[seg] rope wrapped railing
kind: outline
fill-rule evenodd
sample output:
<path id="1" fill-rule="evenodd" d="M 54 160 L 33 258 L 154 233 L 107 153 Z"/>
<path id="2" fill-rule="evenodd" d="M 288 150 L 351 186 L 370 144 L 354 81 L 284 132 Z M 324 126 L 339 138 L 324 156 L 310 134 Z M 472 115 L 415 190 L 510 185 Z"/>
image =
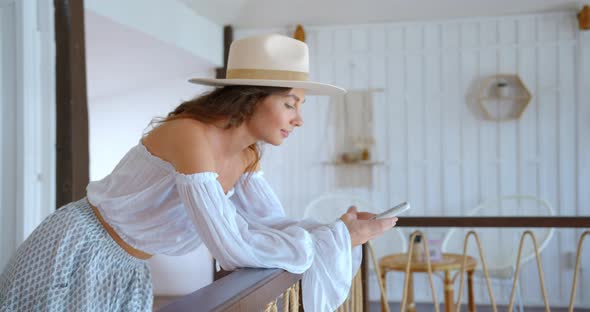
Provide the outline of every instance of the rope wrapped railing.
<path id="1" fill-rule="evenodd" d="M 360 312 L 364 310 L 363 304 L 363 300 L 364 296 L 363 294 L 362 273 L 360 269 L 352 280 L 351 288 L 349 294 L 349 295 L 342 305 L 336 309 L 336 312 Z"/>
<path id="2" fill-rule="evenodd" d="M 299 296 L 300 282 L 296 283 L 283 292 L 282 296 L 279 298 L 277 298 L 266 305 L 264 312 L 278 312 L 279 300 L 283 301 L 282 302 L 282 312 L 298 312 L 300 306 L 299 302 L 300 302 Z"/>

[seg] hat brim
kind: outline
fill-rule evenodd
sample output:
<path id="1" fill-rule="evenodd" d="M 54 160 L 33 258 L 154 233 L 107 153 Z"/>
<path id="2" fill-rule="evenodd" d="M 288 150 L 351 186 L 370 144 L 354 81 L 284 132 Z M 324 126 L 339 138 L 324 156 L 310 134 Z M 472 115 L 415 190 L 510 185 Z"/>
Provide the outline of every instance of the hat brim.
<path id="1" fill-rule="evenodd" d="M 306 93 L 312 95 L 341 95 L 346 93 L 346 90 L 342 88 L 328 84 L 309 81 L 279 80 L 242 79 L 223 79 L 201 78 L 191 78 L 188 82 L 199 84 L 218 87 L 236 85 L 264 86 L 279 87 L 298 88 L 306 90 Z"/>

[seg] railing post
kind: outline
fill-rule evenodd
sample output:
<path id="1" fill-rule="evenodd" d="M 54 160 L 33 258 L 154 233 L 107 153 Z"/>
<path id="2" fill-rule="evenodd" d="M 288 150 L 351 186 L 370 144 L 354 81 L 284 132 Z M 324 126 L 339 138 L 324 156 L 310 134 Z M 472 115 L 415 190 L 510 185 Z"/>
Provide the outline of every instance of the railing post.
<path id="1" fill-rule="evenodd" d="M 364 312 L 369 312 L 369 294 L 368 290 L 369 280 L 369 262 L 367 261 L 369 256 L 368 249 L 365 243 L 362 246 L 362 252 L 361 273 L 362 287 L 363 299 L 362 306 Z"/>
<path id="2" fill-rule="evenodd" d="M 65 204 L 84 197 L 89 179 L 88 116 L 87 107 L 86 72 L 84 26 L 84 0 L 54 0 L 55 10 L 56 69 L 56 117 L 57 121 L 56 138 L 56 207 L 60 207 Z"/>

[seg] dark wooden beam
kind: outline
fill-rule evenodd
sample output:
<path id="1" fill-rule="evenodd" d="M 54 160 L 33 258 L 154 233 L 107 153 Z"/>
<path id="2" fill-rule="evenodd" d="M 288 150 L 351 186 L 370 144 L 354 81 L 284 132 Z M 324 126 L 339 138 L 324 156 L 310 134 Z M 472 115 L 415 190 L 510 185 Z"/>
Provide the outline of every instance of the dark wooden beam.
<path id="1" fill-rule="evenodd" d="M 89 181 L 89 149 L 86 75 L 84 23 L 84 7 L 83 0 L 54 0 L 55 10 L 56 69 L 56 171 L 56 207 L 60 207 L 65 204 L 79 199 L 86 196 L 86 187 Z"/>
<path id="2" fill-rule="evenodd" d="M 226 73 L 229 51 L 230 46 L 233 39 L 233 27 L 230 25 L 226 25 L 224 28 L 224 66 L 220 68 L 217 68 L 216 73 L 216 78 L 226 78 Z M 224 277 L 231 273 L 231 271 L 226 271 L 222 269 L 219 271 L 216 270 L 216 261 L 214 258 L 213 263 L 213 280 L 215 281 Z"/>
<path id="3" fill-rule="evenodd" d="M 226 72 L 228 59 L 229 51 L 230 46 L 233 40 L 233 27 L 230 25 L 226 25 L 224 28 L 224 66 L 220 68 L 217 68 L 216 74 L 216 78 L 225 78 L 226 76 Z"/>
<path id="4" fill-rule="evenodd" d="M 548 227 L 571 228 L 590 228 L 590 216 L 578 216 L 566 217 L 554 216 L 540 217 L 530 216 L 508 217 L 415 217 L 406 217 L 400 216 L 396 226 L 407 227 L 488 227 L 507 228 L 512 227 L 523 228 Z"/>
<path id="5" fill-rule="evenodd" d="M 363 301 L 362 305 L 363 307 L 363 311 L 369 311 L 370 306 L 369 297 L 369 252 L 367 247 L 364 243 L 362 246 L 362 260 L 360 269 L 361 271 L 361 279 L 362 287 Z"/>

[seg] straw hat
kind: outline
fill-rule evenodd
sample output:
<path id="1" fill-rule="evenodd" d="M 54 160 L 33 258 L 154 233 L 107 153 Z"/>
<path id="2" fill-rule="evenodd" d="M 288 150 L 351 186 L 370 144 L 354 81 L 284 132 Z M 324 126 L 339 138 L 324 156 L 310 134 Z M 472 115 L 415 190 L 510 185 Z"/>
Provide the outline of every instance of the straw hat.
<path id="1" fill-rule="evenodd" d="M 309 95 L 338 95 L 346 93 L 345 89 L 332 85 L 309 81 L 309 67 L 308 46 L 303 42 L 286 36 L 275 34 L 254 36 L 241 39 L 232 42 L 229 52 L 226 79 L 194 78 L 188 80 L 193 83 L 214 86 L 244 85 L 261 86 L 273 86 L 305 89 Z"/>

